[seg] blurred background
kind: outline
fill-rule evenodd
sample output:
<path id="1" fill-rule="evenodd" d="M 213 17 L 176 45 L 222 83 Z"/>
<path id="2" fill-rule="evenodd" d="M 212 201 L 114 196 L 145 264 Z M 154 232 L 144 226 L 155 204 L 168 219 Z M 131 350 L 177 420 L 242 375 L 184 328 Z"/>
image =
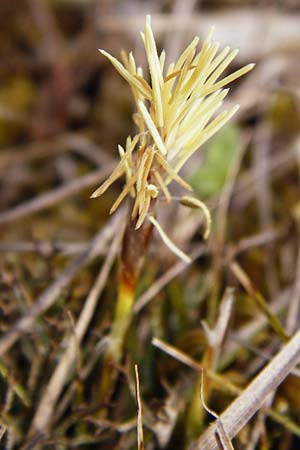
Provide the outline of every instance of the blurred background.
<path id="1" fill-rule="evenodd" d="M 203 430 L 203 421 L 190 419 L 195 374 L 150 347 L 152 335 L 159 336 L 201 362 L 205 341 L 200 320 L 215 313 L 207 301 L 218 304 L 227 286 L 235 285 L 237 293 L 224 360 L 220 360 L 220 368 L 228 379 L 243 388 L 279 347 L 279 341 L 267 325 L 257 329 L 259 311 L 225 262 L 236 257 L 255 285 L 282 320 L 289 335 L 299 326 L 300 270 L 299 230 L 300 86 L 300 0 L 171 0 L 159 1 L 119 0 L 0 0 L 0 335 L 5 338 L 18 319 L 68 270 L 69 264 L 81 255 L 101 227 L 108 223 L 108 211 L 122 186 L 120 181 L 98 200 L 89 200 L 90 193 L 111 173 L 118 159 L 117 144 L 124 144 L 127 136 L 134 133 L 133 104 L 129 87 L 97 49 L 102 48 L 119 57 L 120 50 L 133 51 L 140 66 L 146 63 L 139 32 L 143 29 L 146 14 L 152 14 L 152 26 L 159 48 L 166 50 L 168 62 L 174 61 L 196 34 L 202 42 L 211 27 L 215 26 L 214 38 L 224 47 L 239 48 L 240 52 L 230 67 L 231 72 L 253 61 L 257 65 L 251 73 L 232 84 L 225 106 L 238 102 L 242 107 L 231 123 L 206 145 L 184 169 L 185 178 L 192 183 L 197 196 L 208 204 L 213 216 L 212 239 L 204 245 L 199 231 L 203 225 L 201 216 L 170 205 L 161 212 L 162 221 L 172 239 L 182 248 L 195 252 L 196 262 L 187 274 L 158 239 L 154 240 L 141 283 L 137 308 L 135 316 L 136 328 L 129 337 L 121 393 L 108 421 L 104 423 L 95 418 L 97 389 L 101 354 L 93 351 L 109 328 L 114 301 L 116 269 L 107 279 L 100 305 L 96 309 L 83 345 L 75 372 L 71 375 L 49 423 L 50 435 L 39 436 L 37 448 L 50 449 L 100 448 L 135 448 L 135 402 L 127 387 L 130 362 L 139 362 L 143 395 L 149 407 L 146 437 L 147 448 L 183 448 Z M 48 381 L 59 359 L 62 340 L 70 334 L 99 269 L 99 260 L 93 259 L 70 276 L 48 308 L 41 309 L 38 319 L 3 352 L 0 364 L 1 420 L 0 449 L 36 448 L 36 436 L 29 435 L 30 425 Z M 234 445 L 242 449 L 294 449 L 299 447 L 300 385 L 298 375 L 289 377 L 270 406 L 274 414 L 250 424 Z M 216 391 L 213 395 L 215 409 L 221 412 L 233 397 Z M 167 404 L 177 411 L 173 422 L 161 418 Z M 176 266 L 178 270 L 167 281 L 159 278 Z M 106 243 L 98 254 L 104 259 L 109 247 Z M 146 290 L 154 283 L 154 294 Z"/>
<path id="2" fill-rule="evenodd" d="M 298 131 L 299 48 L 300 32 L 299 13 L 300 5 L 297 0 L 275 1 L 153 1 L 27 0 L 1 0 L 0 17 L 1 23 L 0 114 L 1 176 L 1 211 L 5 210 L 65 182 L 69 182 L 115 158 L 117 143 L 123 143 L 128 134 L 133 132 L 131 94 L 125 83 L 97 50 L 100 46 L 118 57 L 120 49 L 133 50 L 141 66 L 146 62 L 139 33 L 143 26 L 145 13 L 151 13 L 153 27 L 159 46 L 166 49 L 168 62 L 173 61 L 195 35 L 206 36 L 212 25 L 216 26 L 214 36 L 223 46 L 238 47 L 240 52 L 231 69 L 237 68 L 249 62 L 257 62 L 257 67 L 249 76 L 231 86 L 232 94 L 229 101 L 241 103 L 240 122 L 252 126 L 258 121 L 271 120 L 277 131 L 288 132 L 290 137 Z M 86 200 L 86 193 L 79 190 L 65 205 L 52 202 L 51 208 L 42 208 L 48 219 L 46 237 L 63 237 L 64 231 L 84 237 L 89 227 L 94 228 L 101 217 L 89 221 L 89 213 L 94 213 L 106 216 L 106 202 L 104 198 L 97 203 Z M 18 238 L 45 238 L 35 219 L 31 227 L 21 225 Z M 9 234 L 14 231 L 9 228 L 4 231 Z M 26 214 L 26 223 L 32 219 Z M 50 220 L 55 212 L 55 221 Z"/>

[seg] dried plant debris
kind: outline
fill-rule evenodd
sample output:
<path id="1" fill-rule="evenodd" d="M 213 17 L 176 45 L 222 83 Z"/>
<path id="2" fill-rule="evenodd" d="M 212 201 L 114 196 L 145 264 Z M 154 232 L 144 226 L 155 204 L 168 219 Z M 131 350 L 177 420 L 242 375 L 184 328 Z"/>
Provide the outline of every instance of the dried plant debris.
<path id="1" fill-rule="evenodd" d="M 242 2 L 222 1 L 150 2 L 134 1 L 110 2 L 74 0 L 1 0 L 0 29 L 0 412 L 0 448 L 6 450 L 108 450 L 159 449 L 170 450 L 292 450 L 300 448 L 299 317 L 300 218 L 299 185 L 299 48 L 299 7 L 293 1 L 269 2 Z"/>

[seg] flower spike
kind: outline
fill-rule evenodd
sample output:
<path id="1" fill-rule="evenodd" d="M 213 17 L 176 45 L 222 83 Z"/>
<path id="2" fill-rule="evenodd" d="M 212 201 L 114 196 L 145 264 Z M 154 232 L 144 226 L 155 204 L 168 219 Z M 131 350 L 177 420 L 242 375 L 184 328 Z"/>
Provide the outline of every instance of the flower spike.
<path id="1" fill-rule="evenodd" d="M 249 64 L 222 78 L 223 73 L 238 54 L 238 50 L 227 47 L 219 51 L 220 43 L 213 41 L 213 27 L 198 52 L 199 37 L 195 37 L 175 62 L 166 67 L 166 55 L 164 50 L 159 54 L 151 26 L 151 17 L 147 15 L 144 30 L 141 34 L 145 49 L 149 76 L 144 77 L 143 71 L 136 63 L 133 53 L 121 52 L 121 62 L 104 50 L 99 50 L 111 63 L 130 86 L 136 106 L 134 121 L 138 128 L 138 133 L 133 139 L 128 138 L 124 149 L 119 145 L 120 162 L 109 178 L 92 194 L 93 198 L 102 195 L 111 184 L 125 174 L 126 184 L 110 211 L 114 212 L 125 197 L 130 194 L 134 200 L 132 216 L 136 223 L 136 228 L 140 228 L 147 217 L 157 229 L 165 242 L 172 247 L 161 228 L 153 217 L 148 214 L 153 200 L 162 194 L 168 204 L 172 199 L 167 186 L 172 180 L 180 184 L 184 189 L 191 190 L 190 186 L 177 173 L 196 150 L 209 139 L 223 126 L 228 122 L 238 109 L 238 104 L 226 112 L 217 113 L 228 91 L 227 85 L 252 70 L 255 64 Z M 201 201 L 190 197 L 183 197 L 183 204 L 201 209 L 206 219 L 205 237 L 209 235 L 210 223 L 210 213 Z M 173 247 L 173 251 L 182 257 L 181 251 Z"/>

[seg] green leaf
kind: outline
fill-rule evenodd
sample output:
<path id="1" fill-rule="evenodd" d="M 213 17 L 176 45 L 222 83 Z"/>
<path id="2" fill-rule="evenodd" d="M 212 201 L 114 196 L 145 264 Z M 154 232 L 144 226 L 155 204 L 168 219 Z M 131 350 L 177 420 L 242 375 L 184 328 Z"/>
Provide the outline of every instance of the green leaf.
<path id="1" fill-rule="evenodd" d="M 223 129 L 214 137 L 206 148 L 205 157 L 201 167 L 197 168 L 192 175 L 190 182 L 195 192 L 203 198 L 208 198 L 219 193 L 222 189 L 226 180 L 230 167 L 234 160 L 238 151 L 240 136 L 239 128 L 233 125 L 228 125 Z"/>

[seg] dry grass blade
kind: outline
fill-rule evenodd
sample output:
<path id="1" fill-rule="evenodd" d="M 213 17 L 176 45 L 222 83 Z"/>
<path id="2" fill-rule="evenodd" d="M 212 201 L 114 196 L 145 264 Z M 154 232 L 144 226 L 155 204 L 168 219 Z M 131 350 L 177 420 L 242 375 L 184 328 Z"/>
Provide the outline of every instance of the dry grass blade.
<path id="1" fill-rule="evenodd" d="M 189 367 L 198 372 L 200 372 L 203 370 L 203 366 L 196 361 L 192 358 L 176 348 L 170 345 L 155 337 L 152 340 L 152 345 L 164 352 L 183 364 Z M 206 372 L 207 376 L 222 388 L 235 395 L 236 395 L 241 391 L 237 387 L 220 375 L 209 369 Z"/>
<path id="2" fill-rule="evenodd" d="M 1 361 L 0 363 L 0 377 L 4 380 L 5 380 L 8 385 L 10 390 L 18 396 L 25 406 L 30 407 L 31 405 L 31 400 L 29 395 L 26 389 L 15 380 L 10 371 Z"/>
<path id="3" fill-rule="evenodd" d="M 5 425 L 0 425 L 0 443 L 7 430 L 7 426 Z"/>
<path id="4" fill-rule="evenodd" d="M 136 314 L 144 308 L 163 288 L 177 276 L 184 272 L 188 267 L 183 261 L 177 262 L 167 271 L 160 277 L 136 300 L 133 311 Z M 236 256 L 245 251 L 257 246 L 267 245 L 269 242 L 282 236 L 282 230 L 273 230 L 263 232 L 240 241 L 230 249 L 230 256 Z M 191 261 L 195 261 L 196 259 L 209 253 L 209 248 L 202 244 L 200 244 L 194 248 L 190 255 Z"/>
<path id="5" fill-rule="evenodd" d="M 297 259 L 295 271 L 295 281 L 292 290 L 288 312 L 286 322 L 286 328 L 288 334 L 292 334 L 296 330 L 297 324 L 299 324 L 300 300 L 300 240 L 299 238 Z"/>
<path id="6" fill-rule="evenodd" d="M 220 418 L 227 432 L 230 439 L 233 439 L 237 434 L 260 408 L 263 404 L 267 396 L 276 389 L 279 385 L 288 375 L 300 360 L 300 330 L 294 336 L 248 386 L 230 405 L 220 416 Z M 199 439 L 190 446 L 188 450 L 220 450 L 217 441 L 216 443 L 215 435 L 218 423 L 214 423 Z"/>
<path id="7" fill-rule="evenodd" d="M 218 318 L 214 330 L 216 334 L 215 344 L 220 348 L 223 342 L 228 326 L 231 315 L 233 305 L 234 297 L 234 289 L 231 287 L 227 287 L 225 292 L 220 304 L 219 313 Z"/>
<path id="8" fill-rule="evenodd" d="M 229 287 L 226 289 L 220 304 L 219 311 L 216 323 L 213 329 L 210 329 L 206 322 L 202 320 L 202 324 L 211 350 L 211 366 L 214 371 L 217 367 L 220 353 L 221 353 L 222 346 L 228 326 L 231 315 L 234 298 L 233 295 L 233 288 Z"/>
<path id="9" fill-rule="evenodd" d="M 217 443 L 218 443 L 221 450 L 234 450 L 234 448 L 230 439 L 219 416 L 206 405 L 204 398 L 204 370 L 202 370 L 201 373 L 201 381 L 200 396 L 202 405 L 206 412 L 216 419 L 217 423 L 215 435 Z"/>
<path id="10" fill-rule="evenodd" d="M 232 244 L 232 249 L 231 247 L 228 255 L 231 260 L 235 257 L 240 253 L 250 249 L 254 247 L 267 245 L 283 237 L 286 231 L 282 226 L 277 228 L 271 228 L 255 234 L 251 236 L 243 238 L 236 243 Z"/>
<path id="11" fill-rule="evenodd" d="M 216 432 L 216 439 L 219 445 L 220 449 L 225 450 L 234 450 L 234 448 L 232 443 L 227 433 L 221 420 L 219 419 L 217 423 Z"/>
<path id="12" fill-rule="evenodd" d="M 81 242 L 45 241 L 17 241 L 13 242 L 0 242 L 0 252 L 3 253 L 7 252 L 22 253 L 37 253 L 46 256 L 50 255 L 53 253 L 61 252 L 62 254 L 69 255 L 81 253 L 88 248 L 88 242 Z"/>
<path id="13" fill-rule="evenodd" d="M 114 261 L 121 237 L 117 234 L 112 244 L 97 278 L 89 294 L 76 324 L 74 327 L 74 331 L 76 342 L 72 338 L 64 353 L 61 355 L 60 360 L 47 386 L 33 419 L 31 430 L 32 432 L 41 431 L 45 433 L 48 429 L 56 402 L 59 397 L 76 360 L 76 349 L 80 344 L 92 318 L 100 295 L 104 288 L 109 272 Z"/>
<path id="14" fill-rule="evenodd" d="M 228 364 L 235 354 L 239 352 L 241 348 L 241 343 L 243 346 L 243 342 L 249 342 L 263 329 L 268 326 L 268 319 L 265 314 L 261 314 L 256 316 L 253 320 L 242 327 L 237 331 L 233 333 L 229 334 L 229 342 L 226 348 L 226 350 L 221 359 L 220 366 L 223 367 Z M 273 315 L 277 315 L 281 314 L 286 308 L 289 302 L 290 293 L 290 289 L 285 289 L 275 300 L 270 303 L 270 309 Z"/>
<path id="15" fill-rule="evenodd" d="M 136 390 L 137 411 L 137 434 L 138 450 L 144 450 L 143 426 L 142 407 L 140 395 L 140 391 L 139 378 L 138 367 L 139 366 L 135 365 L 135 370 Z"/>
<path id="16" fill-rule="evenodd" d="M 119 225 L 122 214 L 121 212 L 120 215 L 115 216 L 105 227 L 98 232 L 88 248 L 72 261 L 65 271 L 60 275 L 54 283 L 45 290 L 43 294 L 40 295 L 32 307 L 27 311 L 25 315 L 15 322 L 5 334 L 0 339 L 0 355 L 2 355 L 16 342 L 19 337 L 31 329 L 32 326 L 39 315 L 46 311 L 49 307 L 53 305 L 64 287 L 68 285 L 75 275 L 91 261 L 99 255 L 106 243 L 108 239 L 110 239 Z"/>
<path id="17" fill-rule="evenodd" d="M 51 191 L 41 195 L 31 200 L 25 202 L 8 210 L 1 213 L 0 216 L 0 225 L 10 223 L 31 214 L 51 207 L 61 201 L 70 197 L 84 189 L 89 188 L 108 176 L 114 166 L 111 164 L 105 167 L 88 174 L 66 184 Z"/>
<path id="18" fill-rule="evenodd" d="M 254 135 L 253 144 L 253 171 L 255 172 L 259 171 L 262 175 L 258 180 L 256 186 L 256 197 L 259 222 L 262 229 L 271 228 L 273 225 L 274 219 L 273 215 L 272 182 L 271 174 L 269 173 L 268 168 L 270 160 L 272 145 L 272 131 L 269 124 L 263 123 L 258 128 Z M 266 264 L 266 279 L 270 294 L 273 296 L 278 292 L 278 278 L 277 280 L 275 265 L 273 264 L 274 256 L 274 250 L 272 244 L 268 249 L 268 256 Z M 289 333 L 290 336 L 293 333 Z"/>
<path id="19" fill-rule="evenodd" d="M 218 210 L 217 208 L 216 221 L 217 226 L 216 235 L 213 244 L 213 253 L 212 274 L 213 280 L 212 282 L 213 286 L 212 294 L 209 303 L 209 321 L 212 323 L 216 315 L 217 304 L 220 288 L 220 283 L 222 259 L 228 224 L 228 214 L 229 208 L 237 178 L 245 152 L 249 142 L 250 136 L 248 135 L 243 138 L 239 144 L 238 152 L 233 161 L 227 175 L 225 184 L 220 196 Z"/>
<path id="20" fill-rule="evenodd" d="M 283 341 L 287 341 L 288 336 L 279 320 L 272 312 L 269 307 L 267 303 L 261 294 L 254 286 L 249 277 L 237 262 L 235 262 L 230 265 L 231 270 L 242 285 L 246 291 L 256 302 L 262 311 L 265 313 L 269 320 L 270 325 L 278 335 Z"/>
<path id="21" fill-rule="evenodd" d="M 1 151 L 0 160 L 0 173 L 1 171 L 4 175 L 8 169 L 19 166 L 27 165 L 30 163 L 44 159 L 52 158 L 62 153 L 73 151 L 85 157 L 87 160 L 100 167 L 109 162 L 109 157 L 103 152 L 102 152 L 100 147 L 87 137 L 79 133 L 68 132 L 57 136 L 56 137 L 29 143 L 8 148 Z"/>

